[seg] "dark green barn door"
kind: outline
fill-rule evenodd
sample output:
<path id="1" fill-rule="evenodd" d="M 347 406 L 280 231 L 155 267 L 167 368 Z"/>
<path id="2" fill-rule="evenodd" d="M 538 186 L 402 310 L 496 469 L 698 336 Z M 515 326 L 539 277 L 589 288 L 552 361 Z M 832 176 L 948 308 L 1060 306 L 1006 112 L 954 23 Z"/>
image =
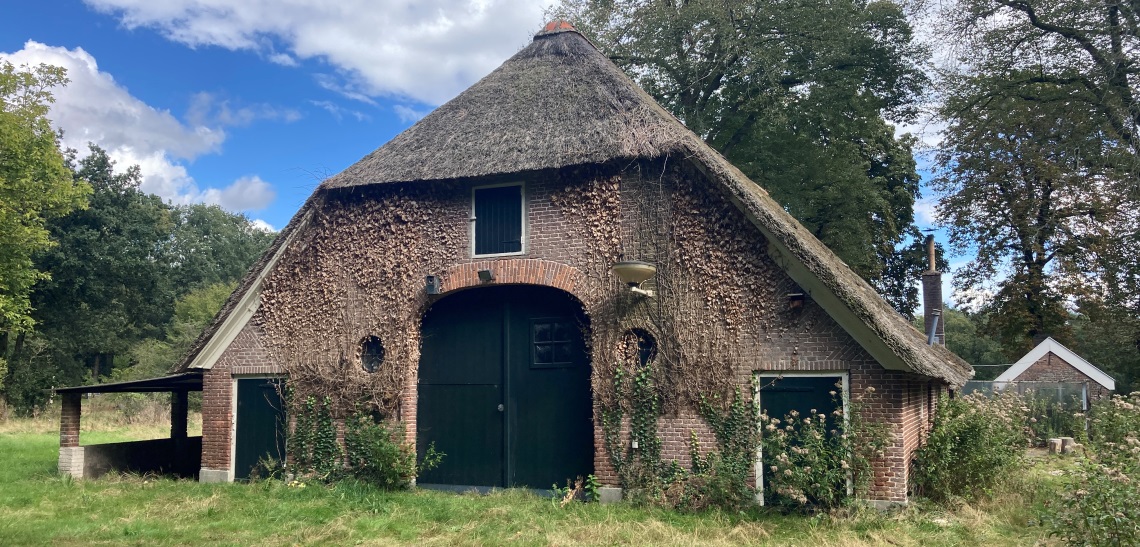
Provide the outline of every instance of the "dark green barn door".
<path id="1" fill-rule="evenodd" d="M 793 410 L 799 413 L 799 419 L 807 417 L 814 410 L 816 414 L 822 413 L 827 416 L 827 430 L 836 429 L 842 425 L 832 413 L 841 404 L 842 376 L 786 376 L 779 379 L 772 377 L 761 377 L 760 382 L 759 404 L 762 414 L 784 421 L 786 416 Z M 766 479 L 770 474 L 770 467 L 765 464 L 762 469 Z M 765 455 L 765 459 L 773 456 Z"/>
<path id="2" fill-rule="evenodd" d="M 592 472 L 593 450 L 592 402 L 590 392 L 590 366 L 584 343 L 583 318 L 576 302 L 563 292 L 541 287 L 514 286 L 471 290 L 440 300 L 425 317 L 423 349 L 421 355 L 418 416 L 418 449 L 422 452 L 431 441 L 446 455 L 440 467 L 420 477 L 420 483 L 483 486 L 525 486 L 541 488 Z"/>
<path id="3" fill-rule="evenodd" d="M 237 384 L 237 398 L 235 444 L 235 479 L 247 479 L 259 460 L 269 457 L 281 461 L 285 456 L 284 413 L 284 406 L 278 387 L 280 379 L 238 379 Z"/>

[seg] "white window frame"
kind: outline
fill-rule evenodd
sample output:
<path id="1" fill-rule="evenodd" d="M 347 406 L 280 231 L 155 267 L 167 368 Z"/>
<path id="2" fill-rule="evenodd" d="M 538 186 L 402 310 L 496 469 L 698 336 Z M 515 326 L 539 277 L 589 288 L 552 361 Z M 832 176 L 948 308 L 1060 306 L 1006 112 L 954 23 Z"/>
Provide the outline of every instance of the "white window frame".
<path id="1" fill-rule="evenodd" d="M 843 370 L 827 371 L 754 371 L 753 375 L 756 380 L 753 394 L 757 410 L 761 409 L 760 389 L 764 384 L 765 378 L 770 379 L 781 377 L 840 377 L 842 384 L 842 400 L 844 432 L 849 429 L 850 388 L 849 371 Z M 754 473 L 756 477 L 756 500 L 761 506 L 765 506 L 764 492 L 763 461 L 762 444 L 758 443 L 756 449 L 756 455 L 754 467 Z M 853 491 L 853 482 L 849 472 L 847 482 L 847 494 L 851 495 Z M 759 423 L 759 416 L 756 416 L 756 422 L 761 434 L 763 425 Z"/>
<path id="2" fill-rule="evenodd" d="M 470 195 L 469 220 L 469 250 L 471 258 L 489 258 L 509 256 L 517 256 L 526 254 L 528 250 L 528 239 L 527 190 L 525 182 L 517 181 L 496 184 L 473 186 Z M 475 216 L 475 194 L 477 190 L 492 188 L 509 187 L 520 186 L 521 223 L 520 230 L 520 251 L 504 253 L 476 254 L 475 228 L 477 220 Z"/>

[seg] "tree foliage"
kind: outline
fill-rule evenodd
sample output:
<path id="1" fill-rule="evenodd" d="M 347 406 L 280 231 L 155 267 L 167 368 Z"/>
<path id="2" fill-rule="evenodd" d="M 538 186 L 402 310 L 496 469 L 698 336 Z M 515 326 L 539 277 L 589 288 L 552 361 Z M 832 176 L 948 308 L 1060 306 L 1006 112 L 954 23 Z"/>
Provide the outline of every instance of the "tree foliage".
<path id="1" fill-rule="evenodd" d="M 913 42 L 911 29 L 901 8 L 893 2 L 848 0 L 824 3 L 801 1 L 778 2 L 710 0 L 671 1 L 601 0 L 564 0 L 554 11 L 591 37 L 598 46 L 664 106 L 773 195 L 787 210 L 880 291 L 901 311 L 909 314 L 917 304 L 917 293 L 896 276 L 918 277 L 923 261 L 908 262 L 915 255 L 896 252 L 903 243 L 920 239 L 913 223 L 913 208 L 919 185 L 909 137 L 898 138 L 884 116 L 899 120 L 909 119 L 926 79 L 919 67 L 927 52 Z"/>
<path id="2" fill-rule="evenodd" d="M 84 206 L 90 189 L 85 183 L 72 180 L 59 146 L 58 137 L 46 116 L 53 100 L 51 89 L 68 83 L 64 69 L 48 65 L 18 67 L 0 60 L 0 334 L 0 359 L 5 358 L 8 332 L 27 332 L 32 326 L 29 293 L 36 282 L 47 278 L 48 274 L 34 265 L 32 256 L 54 244 L 44 222 Z"/>
<path id="3" fill-rule="evenodd" d="M 1076 316 L 1088 333 L 1090 317 L 1140 317 L 1140 263 L 1134 250 L 1140 246 L 1140 185 L 1135 184 L 1140 170 L 1140 142 L 1137 138 L 1140 108 L 1136 101 L 1138 26 L 1136 6 L 1125 2 L 1090 3 L 1078 0 L 960 0 L 942 5 L 942 37 L 959 55 L 952 57 L 937 81 L 945 99 L 939 116 L 949 124 L 937 182 L 942 196 L 940 211 L 959 252 L 978 251 L 977 258 L 960 273 L 959 284 L 969 287 L 996 280 L 991 327 L 1003 335 L 1008 355 L 1018 355 L 1046 334 L 1066 340 L 1072 328 L 1071 314 L 1079 308 L 1116 311 Z M 1130 336 L 1140 342 L 1140 329 Z"/>

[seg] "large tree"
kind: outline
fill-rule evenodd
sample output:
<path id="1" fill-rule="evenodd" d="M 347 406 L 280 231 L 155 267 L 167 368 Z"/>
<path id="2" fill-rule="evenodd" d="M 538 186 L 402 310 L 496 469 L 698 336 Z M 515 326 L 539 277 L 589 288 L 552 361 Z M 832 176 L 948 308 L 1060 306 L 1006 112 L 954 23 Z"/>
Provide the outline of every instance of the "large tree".
<path id="1" fill-rule="evenodd" d="M 38 285 L 33 296 L 40 328 L 58 354 L 62 381 L 77 381 L 82 370 L 90 370 L 93 375 L 108 374 L 116 354 L 124 354 L 138 339 L 159 337 L 170 316 L 177 290 L 171 277 L 172 262 L 169 250 L 174 224 L 170 208 L 159 197 L 140 191 L 141 174 L 137 165 L 115 173 L 114 163 L 102 149 L 91 144 L 89 154 L 77 163 L 74 174 L 76 180 L 86 181 L 94 188 L 89 207 L 53 221 L 49 226 L 59 245 L 41 254 L 37 261 L 42 268 L 52 273 L 51 279 Z"/>
<path id="2" fill-rule="evenodd" d="M 1115 189 L 1119 182 L 1114 173 L 1104 167 L 1102 136 L 1091 127 L 1085 104 L 1057 97 L 1044 103 L 1014 96 L 978 102 L 972 94 L 949 98 L 942 111 L 949 123 L 937 161 L 939 169 L 932 185 L 940 195 L 938 211 L 956 251 L 976 253 L 970 264 L 955 274 L 955 283 L 962 288 L 992 285 L 997 290 L 990 321 L 1012 355 L 1025 351 L 1045 336 L 1067 338 L 1065 297 L 1080 293 L 1086 283 L 1082 275 L 1087 247 L 1098 244 L 1106 235 L 1102 226 L 1116 218 L 1126 204 Z"/>
<path id="3" fill-rule="evenodd" d="M 980 100 L 1013 96 L 1035 101 L 1051 101 L 1062 95 L 1066 101 L 1081 103 L 1086 114 L 1108 134 L 1108 139 L 1125 147 L 1132 157 L 1130 169 L 1140 168 L 1133 159 L 1140 154 L 1140 107 L 1137 93 L 1140 82 L 1140 4 L 1126 1 L 1048 0 L 959 0 L 943 4 L 940 19 L 945 26 L 946 45 L 957 45 L 959 54 L 955 60 L 957 72 L 984 75 L 974 95 Z"/>
<path id="4" fill-rule="evenodd" d="M 68 83 L 64 69 L 48 65 L 18 67 L 0 60 L 0 338 L 5 339 L 0 345 L 2 353 L 8 332 L 25 332 L 32 327 L 29 296 L 32 286 L 48 275 L 33 264 L 33 255 L 53 245 L 45 222 L 84 205 L 90 189 L 84 182 L 73 180 L 59 147 L 58 137 L 46 116 L 53 100 L 51 89 Z"/>
<path id="5" fill-rule="evenodd" d="M 909 314 L 918 303 L 912 282 L 922 268 L 921 253 L 901 253 L 903 243 L 919 241 L 912 215 L 919 184 L 909 138 L 896 138 L 894 127 L 884 119 L 907 120 L 913 115 L 914 104 L 926 80 L 919 66 L 927 53 L 912 41 L 912 30 L 897 3 L 844 0 L 823 3 L 804 0 L 773 2 L 754 0 L 563 0 L 555 13 L 569 19 L 645 89 L 689 127 L 771 193 L 794 216 L 866 279 L 874 283 L 899 310 Z"/>

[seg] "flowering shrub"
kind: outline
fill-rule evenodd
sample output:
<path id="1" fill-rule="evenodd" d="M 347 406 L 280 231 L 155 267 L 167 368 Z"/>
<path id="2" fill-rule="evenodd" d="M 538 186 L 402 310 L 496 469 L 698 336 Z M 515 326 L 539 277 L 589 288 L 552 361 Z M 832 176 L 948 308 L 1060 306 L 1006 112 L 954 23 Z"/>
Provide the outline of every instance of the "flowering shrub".
<path id="1" fill-rule="evenodd" d="M 925 445 L 917 454 L 913 485 L 920 494 L 936 501 L 945 501 L 957 496 L 974 497 L 988 491 L 1022 462 L 1027 442 L 1025 426 L 1029 409 L 1021 396 L 1010 391 L 990 397 L 977 393 L 954 399 L 944 397 L 940 400 L 931 431 Z"/>
<path id="2" fill-rule="evenodd" d="M 1071 545 L 1140 545 L 1140 392 L 1134 392 L 1126 397 L 1117 395 L 1094 406 L 1091 413 L 1090 430 L 1090 449 L 1087 459 L 1079 463 L 1060 502 L 1049 507 L 1046 520 L 1050 523 L 1051 533 Z"/>
<path id="3" fill-rule="evenodd" d="M 889 438 L 885 425 L 864 419 L 862 409 L 874 396 L 874 388 L 868 387 L 867 391 L 849 402 L 846 416 L 838 399 L 830 417 L 816 409 L 805 415 L 794 410 L 781 418 L 760 414 L 763 464 L 766 468 L 764 487 L 765 499 L 778 506 L 799 509 L 826 510 L 837 507 L 865 492 L 871 477 L 871 459 L 882 454 Z M 831 396 L 840 397 L 834 390 Z"/>

